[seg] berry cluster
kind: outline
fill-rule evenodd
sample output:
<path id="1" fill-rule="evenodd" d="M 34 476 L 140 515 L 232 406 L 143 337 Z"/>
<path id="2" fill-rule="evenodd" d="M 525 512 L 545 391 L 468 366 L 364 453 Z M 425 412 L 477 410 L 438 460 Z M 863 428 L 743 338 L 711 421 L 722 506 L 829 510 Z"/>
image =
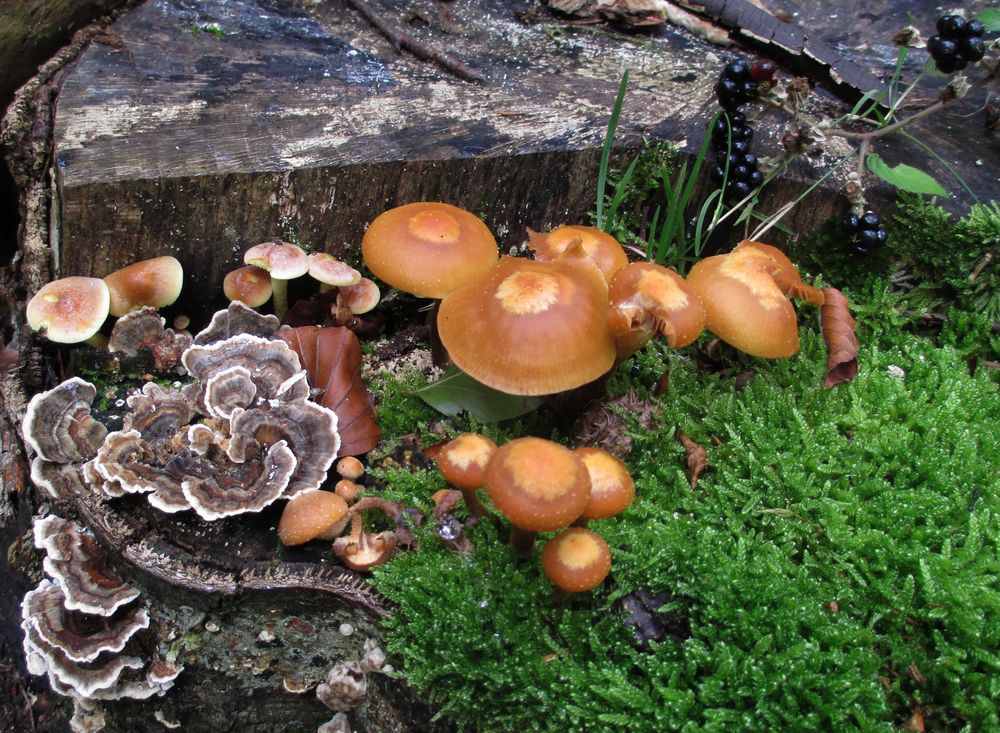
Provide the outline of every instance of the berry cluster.
<path id="1" fill-rule="evenodd" d="M 960 15 L 946 15 L 938 19 L 936 27 L 938 33 L 927 40 L 928 51 L 936 63 L 937 69 L 944 73 L 951 73 L 964 69 L 968 63 L 975 63 L 982 59 L 985 53 L 985 45 L 983 40 L 984 26 L 979 20 L 968 21 Z"/>
<path id="2" fill-rule="evenodd" d="M 716 154 L 716 163 L 710 170 L 710 179 L 719 186 L 726 179 L 726 196 L 731 199 L 741 199 L 763 183 L 763 176 L 757 167 L 757 157 L 749 151 L 754 129 L 747 124 L 746 116 L 737 108 L 757 97 L 760 84 L 775 84 L 775 63 L 759 58 L 752 66 L 743 60 L 737 59 L 726 65 L 715 88 L 717 99 L 724 112 L 717 118 L 711 133 L 712 144 Z"/>
<path id="3" fill-rule="evenodd" d="M 742 198 L 763 183 L 763 175 L 757 168 L 757 157 L 749 151 L 754 129 L 748 125 L 744 113 L 724 111 L 717 119 L 712 130 L 712 144 L 716 154 L 716 163 L 710 170 L 710 177 L 714 184 L 721 185 L 726 179 L 726 194 L 731 198 Z M 728 165 L 728 179 L 725 173 Z"/>
<path id="4" fill-rule="evenodd" d="M 866 211 L 862 215 L 848 214 L 844 220 L 844 227 L 850 238 L 851 250 L 858 254 L 865 255 L 886 242 L 887 232 L 881 225 L 880 217 L 871 211 Z"/>

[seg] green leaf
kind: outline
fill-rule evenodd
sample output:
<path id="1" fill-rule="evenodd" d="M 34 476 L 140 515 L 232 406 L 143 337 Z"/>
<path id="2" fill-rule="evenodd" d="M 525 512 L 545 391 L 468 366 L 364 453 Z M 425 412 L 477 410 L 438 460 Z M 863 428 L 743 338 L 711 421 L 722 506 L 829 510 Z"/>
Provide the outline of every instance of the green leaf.
<path id="1" fill-rule="evenodd" d="M 1000 8 L 992 7 L 983 9 L 975 16 L 983 25 L 987 33 L 1000 32 Z"/>
<path id="2" fill-rule="evenodd" d="M 492 423 L 517 417 L 537 409 L 544 400 L 540 397 L 528 397 L 508 394 L 484 385 L 457 369 L 452 369 L 436 381 L 414 391 L 416 395 L 443 414 L 454 416 L 464 410 L 481 422 Z"/>
<path id="3" fill-rule="evenodd" d="M 878 156 L 874 154 L 869 154 L 866 159 L 869 170 L 883 180 L 899 189 L 914 193 L 948 197 L 948 193 L 932 176 L 911 166 L 904 164 L 900 164 L 894 167 L 890 167 Z"/>

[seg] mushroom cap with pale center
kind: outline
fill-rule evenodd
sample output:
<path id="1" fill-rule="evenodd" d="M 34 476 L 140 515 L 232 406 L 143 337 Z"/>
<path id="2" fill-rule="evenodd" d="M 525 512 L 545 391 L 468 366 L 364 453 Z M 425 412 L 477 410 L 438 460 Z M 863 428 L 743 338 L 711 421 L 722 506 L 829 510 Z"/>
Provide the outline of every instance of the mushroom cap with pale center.
<path id="1" fill-rule="evenodd" d="M 705 309 L 707 328 L 725 342 L 746 353 L 765 358 L 784 358 L 795 354 L 799 347 L 797 320 L 793 306 L 773 277 L 774 261 L 768 254 L 754 247 L 736 248 L 728 254 L 708 257 L 695 264 L 687 278 L 688 283 L 700 299 Z"/>
<path id="2" fill-rule="evenodd" d="M 483 221 L 473 214 L 455 206 L 437 202 L 417 202 L 393 208 L 379 215 L 369 226 L 362 240 L 362 251 L 365 264 L 375 276 L 392 287 L 417 296 L 438 299 L 490 268 L 498 259 L 498 247 L 495 239 Z"/>
<path id="3" fill-rule="evenodd" d="M 439 470 L 447 482 L 461 489 L 475 489 L 481 487 L 485 480 L 486 468 L 497 449 L 495 442 L 483 435 L 472 433 L 464 433 L 451 440 L 441 449 L 436 458 Z"/>
<path id="4" fill-rule="evenodd" d="M 619 459 L 606 451 L 592 447 L 581 447 L 574 450 L 587 468 L 591 484 L 590 499 L 580 518 L 587 520 L 605 518 L 619 514 L 629 505 L 634 497 L 635 489 L 634 482 L 625 464 Z"/>
<path id="5" fill-rule="evenodd" d="M 604 374 L 613 366 L 616 354 L 613 336 L 607 326 L 609 309 L 607 287 L 598 269 L 586 263 L 567 261 L 540 262 L 504 256 L 495 266 L 464 286 L 450 293 L 441 301 L 437 321 L 440 339 L 456 366 L 477 381 L 501 391 L 516 395 L 543 395 L 556 393 L 587 384 Z"/>
<path id="6" fill-rule="evenodd" d="M 361 279 L 361 273 L 346 263 L 325 252 L 312 252 L 307 255 L 308 265 L 308 271 L 311 277 L 320 282 L 328 285 L 340 287 L 358 284 Z"/>
<path id="7" fill-rule="evenodd" d="M 624 355 L 632 352 L 655 332 L 665 337 L 670 348 L 680 348 L 694 342 L 705 327 L 705 311 L 698 297 L 684 278 L 669 268 L 649 262 L 635 262 L 627 265 L 615 274 L 609 285 L 610 316 L 608 325 L 615 334 L 619 352 Z"/>
<path id="8" fill-rule="evenodd" d="M 333 492 L 316 489 L 298 494 L 287 503 L 279 520 L 278 531 L 279 537 L 284 545 L 289 546 L 299 545 L 324 535 L 339 524 L 341 528 L 345 527 L 349 509 L 345 499 Z"/>
<path id="9" fill-rule="evenodd" d="M 590 498 L 590 479 L 583 461 L 569 449 L 551 441 L 534 437 L 525 437 L 510 441 L 497 449 L 487 467 L 484 486 L 495 507 L 517 527 L 527 531 L 548 531 L 567 526 L 582 513 Z"/>
<path id="10" fill-rule="evenodd" d="M 611 559 L 609 547 L 601 537 L 589 529 L 574 527 L 562 532 L 548 542 L 543 549 L 541 555 L 541 562 L 543 570 L 552 583 L 562 590 L 568 592 L 584 592 L 592 589 L 604 581 L 610 571 Z"/>
<path id="11" fill-rule="evenodd" d="M 309 270 L 309 261 L 305 251 L 296 245 L 281 241 L 271 241 L 256 245 L 247 250 L 244 255 L 245 264 L 256 266 L 268 271 L 273 279 L 282 280 L 292 279 L 305 275 Z"/>
<path id="12" fill-rule="evenodd" d="M 162 256 L 134 263 L 108 275 L 103 279 L 110 292 L 110 314 L 119 317 L 134 309 L 146 306 L 158 309 L 174 303 L 179 296 L 183 285 L 183 269 L 179 261 L 171 256 Z"/>
<path id="13" fill-rule="evenodd" d="M 529 230 L 529 239 L 528 246 L 534 253 L 536 261 L 550 261 L 569 254 L 586 257 L 600 269 L 606 281 L 610 281 L 613 275 L 628 264 L 628 257 L 620 243 L 609 234 L 595 227 L 579 225 L 562 225 L 548 232 L 540 233 Z"/>
<path id="14" fill-rule="evenodd" d="M 77 343 L 87 340 L 97 333 L 109 314 L 110 292 L 105 282 L 97 278 L 72 276 L 47 283 L 35 294 L 27 305 L 26 317 L 31 328 L 37 331 L 44 329 L 46 337 L 51 341 L 59 343 Z"/>

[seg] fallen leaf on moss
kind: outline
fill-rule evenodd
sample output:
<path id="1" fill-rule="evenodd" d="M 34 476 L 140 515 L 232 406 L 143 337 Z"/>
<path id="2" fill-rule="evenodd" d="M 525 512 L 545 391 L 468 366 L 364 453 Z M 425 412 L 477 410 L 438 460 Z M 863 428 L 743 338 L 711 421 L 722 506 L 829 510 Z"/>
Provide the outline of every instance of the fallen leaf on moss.
<path id="1" fill-rule="evenodd" d="M 827 372 L 823 382 L 823 387 L 832 387 L 839 383 L 853 380 L 858 371 L 857 357 L 859 345 L 855 332 L 855 322 L 850 313 L 847 298 L 836 288 L 823 288 L 825 301 L 820 310 L 820 324 L 823 337 L 828 349 Z"/>
<path id="2" fill-rule="evenodd" d="M 708 466 L 708 455 L 705 449 L 687 436 L 679 428 L 675 433 L 675 437 L 683 446 L 686 453 L 686 457 L 689 473 L 689 481 L 692 490 L 696 490 L 700 476 Z"/>

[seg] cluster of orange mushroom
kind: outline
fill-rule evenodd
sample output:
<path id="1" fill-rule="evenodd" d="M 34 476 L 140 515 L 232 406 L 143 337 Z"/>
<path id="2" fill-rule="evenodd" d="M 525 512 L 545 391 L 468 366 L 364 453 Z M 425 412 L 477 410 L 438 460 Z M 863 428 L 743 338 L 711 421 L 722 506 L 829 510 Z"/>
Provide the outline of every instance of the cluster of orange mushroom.
<path id="1" fill-rule="evenodd" d="M 483 222 L 471 213 L 445 203 L 421 202 L 393 208 L 375 219 L 363 238 L 362 251 L 366 265 L 376 277 L 395 288 L 422 297 L 439 299 L 436 330 L 453 364 L 478 382 L 511 395 L 536 396 L 568 391 L 600 378 L 658 334 L 674 349 L 689 345 L 706 328 L 724 341 L 752 355 L 768 358 L 788 357 L 798 350 L 797 320 L 789 296 L 820 306 L 828 302 L 827 291 L 805 285 L 789 258 L 771 245 L 748 241 L 740 243 L 730 254 L 707 258 L 695 266 L 687 280 L 669 268 L 647 262 L 630 262 L 620 242 L 594 227 L 564 225 L 546 233 L 530 232 L 528 244 L 535 258 L 500 256 L 496 241 Z M 845 304 L 838 317 L 844 325 L 851 326 Z"/>
<path id="2" fill-rule="evenodd" d="M 526 559 L 531 556 L 538 533 L 562 530 L 544 546 L 541 555 L 542 569 L 560 593 L 584 592 L 602 583 L 610 571 L 611 561 L 610 550 L 601 536 L 586 527 L 589 521 L 618 515 L 631 503 L 635 492 L 634 483 L 624 463 L 601 449 L 588 447 L 572 450 L 552 441 L 535 437 L 518 438 L 498 447 L 492 440 L 479 434 L 465 433 L 429 451 L 446 481 L 461 490 L 471 517 L 470 522 L 480 519 L 488 511 L 475 494 L 480 487 L 486 491 L 494 508 L 511 522 L 510 544 L 519 558 Z"/>
<path id="3" fill-rule="evenodd" d="M 399 541 L 397 531 L 367 532 L 364 527 L 363 512 L 369 510 L 382 511 L 395 521 L 402 515 L 401 505 L 376 496 L 357 497 L 363 489 L 358 482 L 364 472 L 364 466 L 356 457 L 347 456 L 337 460 L 336 471 L 340 477 L 333 490 L 315 489 L 301 493 L 290 500 L 283 510 L 278 527 L 278 536 L 285 546 L 301 545 L 314 540 L 332 541 L 333 552 L 347 568 L 357 571 L 365 571 L 389 561 Z M 350 531 L 344 534 L 349 525 Z"/>

